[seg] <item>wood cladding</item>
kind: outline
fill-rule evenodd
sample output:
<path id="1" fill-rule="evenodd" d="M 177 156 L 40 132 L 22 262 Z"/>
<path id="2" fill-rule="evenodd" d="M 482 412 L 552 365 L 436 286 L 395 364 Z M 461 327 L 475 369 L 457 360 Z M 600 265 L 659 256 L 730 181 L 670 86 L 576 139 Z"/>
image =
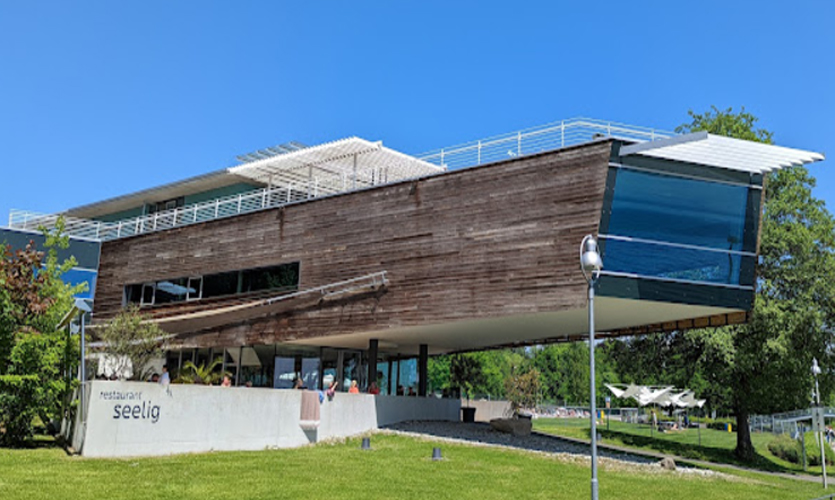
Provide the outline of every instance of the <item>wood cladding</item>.
<path id="1" fill-rule="evenodd" d="M 128 284 L 300 261 L 300 291 L 384 270 L 390 280 L 386 293 L 364 300 L 314 308 L 296 314 L 264 318 L 206 333 L 200 345 L 241 345 L 469 320 L 585 307 L 585 281 L 577 269 L 578 245 L 584 234 L 597 233 L 612 143 L 604 141 L 336 196 L 103 243 L 96 292 L 96 319 L 110 318 L 122 307 L 123 287 Z M 177 311 L 185 312 L 206 306 L 198 302 L 177 304 Z"/>

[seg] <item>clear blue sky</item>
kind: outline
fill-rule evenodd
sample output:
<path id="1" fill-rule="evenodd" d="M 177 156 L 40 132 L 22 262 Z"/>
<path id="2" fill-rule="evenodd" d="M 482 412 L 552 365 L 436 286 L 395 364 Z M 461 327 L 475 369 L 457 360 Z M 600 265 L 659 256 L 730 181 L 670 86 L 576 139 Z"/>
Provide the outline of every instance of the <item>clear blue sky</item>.
<path id="1" fill-rule="evenodd" d="M 761 126 L 774 131 L 777 144 L 826 152 L 831 159 L 811 167 L 820 184 L 816 192 L 833 210 L 835 200 L 835 1 L 723 2 L 469 2 L 205 2 L 201 1 L 73 2 L 4 2 L 0 4 L 0 219 L 4 221 L 11 207 L 51 212 L 229 166 L 237 154 L 295 139 L 310 144 L 357 135 L 412 154 L 578 115 L 669 129 L 687 120 L 686 111 L 742 105 L 761 118 Z"/>

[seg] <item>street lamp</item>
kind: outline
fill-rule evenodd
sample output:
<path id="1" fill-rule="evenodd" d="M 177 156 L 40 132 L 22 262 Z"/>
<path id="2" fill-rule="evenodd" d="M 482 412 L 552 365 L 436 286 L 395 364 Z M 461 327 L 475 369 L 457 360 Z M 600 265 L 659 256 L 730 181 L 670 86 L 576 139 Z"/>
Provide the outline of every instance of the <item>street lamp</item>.
<path id="1" fill-rule="evenodd" d="M 85 353 L 86 349 L 85 342 L 85 314 L 91 312 L 90 306 L 84 299 L 76 298 L 72 307 L 60 321 L 56 328 L 58 331 L 69 326 L 71 333 L 77 333 L 74 329 L 72 323 L 73 319 L 79 316 L 80 344 L 80 371 L 79 375 L 80 379 L 80 405 L 79 416 L 83 416 L 83 412 L 85 407 L 86 397 L 84 384 L 86 381 L 86 358 Z"/>
<path id="2" fill-rule="evenodd" d="M 814 425 L 817 429 L 821 455 L 822 475 L 823 485 L 824 489 L 827 489 L 827 482 L 823 432 L 823 414 L 820 401 L 820 396 L 818 380 L 818 376 L 822 371 L 815 357 L 813 361 L 811 369 L 815 382 L 815 389 L 814 393 L 816 409 L 813 413 Z"/>
<path id="3" fill-rule="evenodd" d="M 591 447 L 591 500 L 598 500 L 597 457 L 596 405 L 595 363 L 594 316 L 594 287 L 603 266 L 602 261 L 597 249 L 597 241 L 592 235 L 588 235 L 583 238 L 580 247 L 580 259 L 581 269 L 588 284 L 589 341 L 590 359 L 590 393 Z"/>

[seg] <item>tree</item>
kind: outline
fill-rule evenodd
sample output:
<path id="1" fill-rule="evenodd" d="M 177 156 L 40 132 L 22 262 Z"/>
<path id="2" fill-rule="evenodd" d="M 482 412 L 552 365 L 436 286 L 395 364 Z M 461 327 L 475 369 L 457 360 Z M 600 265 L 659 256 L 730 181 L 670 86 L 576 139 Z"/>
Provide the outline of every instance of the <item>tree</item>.
<path id="1" fill-rule="evenodd" d="M 53 232 L 45 232 L 47 252 L 38 251 L 32 241 L 24 248 L 13 252 L 8 246 L 0 245 L 0 426 L 6 430 L 0 437 L 5 444 L 19 445 L 31 437 L 33 417 L 38 417 L 45 423 L 59 418 L 63 401 L 67 400 L 74 383 L 69 377 L 63 378 L 61 374 L 71 372 L 68 360 L 77 358 L 77 339 L 68 337 L 67 332 L 55 332 L 55 326 L 70 307 L 74 295 L 83 291 L 86 285 L 73 287 L 63 282 L 60 277 L 77 263 L 73 258 L 59 263 L 56 249 L 69 247 L 68 237 L 62 236 L 63 220 L 59 219 Z"/>
<path id="2" fill-rule="evenodd" d="M 736 453 L 739 458 L 749 460 L 755 457 L 748 426 L 749 415 L 756 412 L 766 413 L 808 406 L 811 386 L 810 366 L 812 358 L 817 356 L 824 368 L 822 386 L 828 392 L 833 383 L 832 371 L 833 355 L 829 350 L 832 340 L 831 329 L 835 323 L 835 284 L 832 279 L 835 268 L 835 225 L 823 202 L 811 196 L 815 181 L 805 167 L 792 167 L 769 173 L 766 184 L 760 251 L 761 259 L 757 266 L 757 290 L 749 324 L 688 332 L 690 339 L 702 346 L 701 364 L 714 383 L 728 386 L 738 428 Z M 691 122 L 680 127 L 676 131 L 701 131 L 768 143 L 773 139 L 770 132 L 756 128 L 757 118 L 743 110 L 735 114 L 731 108 L 721 111 L 715 107 L 702 115 L 690 111 Z"/>
<path id="3" fill-rule="evenodd" d="M 148 374 L 150 361 L 160 357 L 162 353 L 160 345 L 165 336 L 165 332 L 154 323 L 149 322 L 147 317 L 141 313 L 137 306 L 131 305 L 124 309 L 111 320 L 102 330 L 98 336 L 104 344 L 110 366 L 115 373 L 124 375 L 130 373 L 130 378 L 134 380 L 144 380 Z"/>
<path id="4" fill-rule="evenodd" d="M 449 371 L 450 377 L 450 385 L 466 395 L 468 405 L 473 392 L 473 388 L 481 384 L 483 380 L 483 372 L 481 359 L 471 354 L 457 354 L 450 357 Z"/>

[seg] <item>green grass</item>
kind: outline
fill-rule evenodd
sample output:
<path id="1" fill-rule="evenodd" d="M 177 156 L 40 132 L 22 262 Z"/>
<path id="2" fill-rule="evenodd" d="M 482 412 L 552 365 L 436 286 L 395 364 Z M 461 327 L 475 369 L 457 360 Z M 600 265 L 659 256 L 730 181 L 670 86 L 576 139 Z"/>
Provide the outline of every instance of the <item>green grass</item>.
<path id="1" fill-rule="evenodd" d="M 305 499 L 406 498 L 469 499 L 534 498 L 565 499 L 588 498 L 589 471 L 587 462 L 566 462 L 538 454 L 418 440 L 400 436 L 378 434 L 372 437 L 373 452 L 361 452 L 358 439 L 331 445 L 326 444 L 289 450 L 215 453 L 158 458 L 105 460 L 70 457 L 56 447 L 21 450 L 0 449 L 0 499 L 167 499 Z M 686 476 L 673 473 L 614 469 L 604 463 L 600 472 L 600 498 L 652 500 L 674 498 L 749 499 L 810 499 L 820 495 L 822 489 L 817 484 L 756 474 L 733 474 L 734 479 Z M 441 446 L 446 460 L 434 463 L 429 458 L 433 446 Z"/>
<path id="2" fill-rule="evenodd" d="M 771 454 L 766 446 L 775 437 L 767 433 L 753 433 L 751 438 L 758 456 L 754 463 L 741 463 L 733 453 L 737 437 L 736 433 L 709 429 L 701 429 L 701 442 L 697 428 L 664 433 L 654 432 L 650 436 L 650 426 L 624 423 L 614 420 L 610 420 L 608 432 L 605 420 L 598 427 L 603 444 L 607 444 L 642 450 L 647 450 L 718 463 L 751 467 L 767 471 L 793 473 L 803 472 L 801 465 L 787 462 Z M 589 420 L 572 418 L 558 419 L 547 419 L 534 420 L 534 429 L 543 432 L 580 439 L 589 439 Z M 808 474 L 821 474 L 821 467 L 808 467 Z"/>

